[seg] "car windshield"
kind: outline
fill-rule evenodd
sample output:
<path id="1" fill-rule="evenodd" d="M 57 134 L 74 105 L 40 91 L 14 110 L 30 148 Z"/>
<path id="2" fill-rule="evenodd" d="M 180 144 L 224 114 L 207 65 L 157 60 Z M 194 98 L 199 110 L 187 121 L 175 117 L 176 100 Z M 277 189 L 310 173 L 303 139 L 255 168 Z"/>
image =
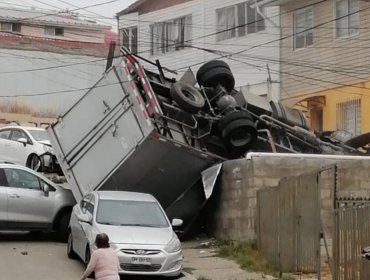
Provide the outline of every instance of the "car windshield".
<path id="1" fill-rule="evenodd" d="M 48 141 L 49 139 L 48 134 L 46 130 L 28 130 L 29 132 L 36 141 L 43 141 L 47 140 Z"/>
<path id="2" fill-rule="evenodd" d="M 163 212 L 159 206 L 157 202 L 139 201 L 115 200 L 100 200 L 98 207 L 96 222 L 102 224 L 128 226 L 158 227 L 169 227 L 168 223 Z"/>

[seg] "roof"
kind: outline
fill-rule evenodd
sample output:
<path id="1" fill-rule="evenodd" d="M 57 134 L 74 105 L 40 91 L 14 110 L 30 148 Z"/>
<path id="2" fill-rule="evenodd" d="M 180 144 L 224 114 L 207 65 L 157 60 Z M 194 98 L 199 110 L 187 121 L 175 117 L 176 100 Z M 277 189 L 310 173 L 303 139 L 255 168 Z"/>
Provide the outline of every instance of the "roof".
<path id="1" fill-rule="evenodd" d="M 0 33 L 0 49 L 16 49 L 32 51 L 41 51 L 39 50 L 50 52 L 67 54 L 76 55 L 84 55 L 101 57 L 105 57 L 108 53 L 109 44 L 100 43 L 95 43 L 55 39 L 39 37 L 24 36 L 16 34 Z"/>
<path id="2" fill-rule="evenodd" d="M 151 194 L 145 193 L 134 192 L 122 191 L 95 191 L 97 192 L 94 192 L 98 194 L 100 199 L 118 200 L 139 201 L 156 202 L 156 200 Z"/>
<path id="3" fill-rule="evenodd" d="M 0 128 L 0 130 L 3 129 L 15 128 L 19 128 L 27 130 L 35 130 L 44 131 L 47 129 L 38 127 L 26 126 L 4 126 Z"/>
<path id="4" fill-rule="evenodd" d="M 132 4 L 125 9 L 121 11 L 116 14 L 118 16 L 134 12 L 136 12 L 139 6 L 143 4 L 149 0 L 138 0 Z"/>
<path id="5" fill-rule="evenodd" d="M 59 11 L 52 11 L 32 9 L 22 9 L 6 7 L 0 7 L 0 21 L 18 21 L 37 24 L 51 24 L 59 26 L 83 27 L 85 28 L 87 27 L 95 29 L 111 29 L 111 26 L 98 24 L 96 22 L 83 19 L 77 15 L 70 14 L 65 12 L 63 13 Z"/>

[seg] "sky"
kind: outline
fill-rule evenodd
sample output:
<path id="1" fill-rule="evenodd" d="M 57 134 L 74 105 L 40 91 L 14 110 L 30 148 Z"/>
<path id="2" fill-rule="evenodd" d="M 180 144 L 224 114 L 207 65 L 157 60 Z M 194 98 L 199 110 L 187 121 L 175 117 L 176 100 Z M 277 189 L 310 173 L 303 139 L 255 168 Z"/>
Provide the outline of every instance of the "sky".
<path id="1" fill-rule="evenodd" d="M 95 5 L 99 5 L 95 7 L 90 7 L 85 9 L 81 9 L 74 11 L 84 15 L 88 15 L 88 17 L 94 18 L 98 23 L 111 25 L 115 27 L 117 22 L 114 17 L 116 13 L 124 9 L 134 2 L 137 0 L 134 0 L 69 0 L 0 0 L 0 6 L 10 6 L 20 8 L 25 8 L 25 9 L 33 7 L 50 10 L 59 10 L 69 8 L 67 9 L 73 10 L 77 9 L 81 7 L 85 7 Z"/>

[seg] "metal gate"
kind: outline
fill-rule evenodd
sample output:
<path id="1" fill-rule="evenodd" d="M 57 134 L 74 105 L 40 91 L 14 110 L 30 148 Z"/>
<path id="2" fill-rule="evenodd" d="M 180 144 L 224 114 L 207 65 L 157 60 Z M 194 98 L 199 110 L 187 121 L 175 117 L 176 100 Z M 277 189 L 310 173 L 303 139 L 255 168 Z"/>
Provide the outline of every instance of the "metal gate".
<path id="1" fill-rule="evenodd" d="M 281 180 L 278 187 L 265 189 L 261 190 L 257 192 L 258 213 L 258 242 L 261 253 L 266 257 L 270 265 L 282 272 L 315 272 L 319 273 L 320 269 L 320 209 L 319 204 L 318 177 L 318 173 L 310 173 L 298 177 L 286 178 Z"/>
<path id="2" fill-rule="evenodd" d="M 366 280 L 370 279 L 370 261 L 361 257 L 361 252 L 363 248 L 370 245 L 370 206 L 356 206 L 358 207 L 336 209 L 334 213 L 334 236 L 333 249 L 334 271 L 334 280 Z"/>

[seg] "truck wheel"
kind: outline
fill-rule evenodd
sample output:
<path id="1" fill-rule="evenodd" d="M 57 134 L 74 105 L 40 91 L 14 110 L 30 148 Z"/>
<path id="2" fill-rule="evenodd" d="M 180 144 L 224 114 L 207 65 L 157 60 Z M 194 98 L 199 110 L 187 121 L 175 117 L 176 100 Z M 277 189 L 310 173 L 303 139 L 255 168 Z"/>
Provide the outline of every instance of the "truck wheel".
<path id="1" fill-rule="evenodd" d="M 73 237 L 71 232 L 69 232 L 68 240 L 67 245 L 67 254 L 68 258 L 73 259 L 77 259 L 77 255 L 74 250 L 73 247 Z"/>
<path id="2" fill-rule="evenodd" d="M 225 128 L 227 124 L 239 119 L 247 119 L 253 122 L 253 118 L 251 116 L 249 112 L 245 111 L 233 111 L 227 114 L 219 120 L 218 125 L 219 130 L 221 131 Z"/>
<path id="3" fill-rule="evenodd" d="M 199 85 L 206 87 L 211 87 L 215 88 L 218 84 L 219 85 L 223 86 L 226 90 L 230 92 L 234 88 L 235 84 L 235 80 L 231 71 L 228 67 L 216 65 L 212 66 L 214 67 L 206 67 L 207 71 L 202 70 L 200 74 L 198 70 L 197 77 L 197 81 Z"/>
<path id="4" fill-rule="evenodd" d="M 224 143 L 231 151 L 234 150 L 238 153 L 240 151 L 247 151 L 256 139 L 257 137 L 257 131 L 254 125 L 254 123 L 247 119 L 239 119 L 228 124 L 223 130 L 221 134 Z"/>
<path id="5" fill-rule="evenodd" d="M 196 79 L 199 80 L 200 77 L 205 73 L 214 68 L 222 67 L 226 68 L 230 70 L 230 69 L 229 65 L 225 62 L 221 60 L 212 60 L 202 65 L 198 70 L 196 75 Z"/>
<path id="6" fill-rule="evenodd" d="M 246 152 L 253 144 L 257 138 L 257 130 L 255 125 L 251 117 L 248 112 L 242 111 L 235 111 L 225 116 L 219 123 L 219 129 L 221 133 L 221 137 L 226 148 L 231 152 L 237 154 Z"/>
<path id="7" fill-rule="evenodd" d="M 192 86 L 185 84 L 181 82 L 177 82 L 172 85 L 170 92 L 171 96 L 176 103 L 185 111 L 191 113 L 196 113 L 201 110 L 204 106 L 205 102 L 204 98 L 198 90 Z"/>
<path id="8" fill-rule="evenodd" d="M 59 221 L 57 225 L 57 235 L 60 241 L 65 242 L 67 242 L 69 233 L 68 228 L 70 217 L 70 213 L 66 212 L 61 216 Z"/>

